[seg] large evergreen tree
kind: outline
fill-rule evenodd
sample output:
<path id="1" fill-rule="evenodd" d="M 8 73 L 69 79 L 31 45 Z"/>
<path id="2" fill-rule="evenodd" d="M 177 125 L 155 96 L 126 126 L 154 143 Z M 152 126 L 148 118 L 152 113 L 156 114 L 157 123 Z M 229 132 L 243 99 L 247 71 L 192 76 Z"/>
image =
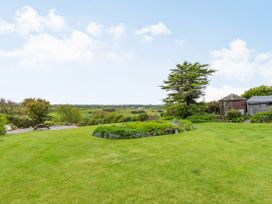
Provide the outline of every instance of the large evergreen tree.
<path id="1" fill-rule="evenodd" d="M 169 74 L 168 79 L 163 82 L 162 89 L 168 91 L 168 96 L 164 100 L 165 105 L 167 114 L 173 116 L 182 117 L 186 117 L 190 114 L 189 111 L 191 106 L 196 103 L 199 98 L 204 95 L 204 91 L 209 82 L 208 77 L 213 74 L 215 70 L 209 68 L 209 65 L 196 63 L 193 64 L 185 61 L 183 64 L 178 64 L 175 69 L 171 69 L 171 73 Z"/>

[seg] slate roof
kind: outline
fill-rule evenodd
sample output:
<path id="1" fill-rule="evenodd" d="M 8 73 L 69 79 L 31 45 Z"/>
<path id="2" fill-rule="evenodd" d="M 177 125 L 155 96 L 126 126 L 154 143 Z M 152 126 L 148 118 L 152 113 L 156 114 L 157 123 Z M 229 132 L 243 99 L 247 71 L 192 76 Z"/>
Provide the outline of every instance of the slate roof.
<path id="1" fill-rule="evenodd" d="M 237 101 L 246 100 L 246 99 L 238 95 L 234 94 L 231 94 L 219 100 L 220 101 Z"/>
<path id="2" fill-rule="evenodd" d="M 272 103 L 272 95 L 268 96 L 254 96 L 249 99 L 248 99 L 247 103 L 250 104 L 263 104 Z"/>

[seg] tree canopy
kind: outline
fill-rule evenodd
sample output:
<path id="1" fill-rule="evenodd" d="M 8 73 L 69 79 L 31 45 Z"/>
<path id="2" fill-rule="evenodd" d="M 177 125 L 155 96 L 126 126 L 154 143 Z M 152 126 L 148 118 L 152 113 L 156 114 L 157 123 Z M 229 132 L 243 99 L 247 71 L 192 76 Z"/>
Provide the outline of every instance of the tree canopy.
<path id="1" fill-rule="evenodd" d="M 215 70 L 209 68 L 209 64 L 191 63 L 185 61 L 184 63 L 176 65 L 176 68 L 172 69 L 170 75 L 169 73 L 168 79 L 163 82 L 162 89 L 168 91 L 168 96 L 164 100 L 165 105 L 168 116 L 169 115 L 181 117 L 186 117 L 188 116 L 191 105 L 196 104 L 197 100 L 198 99 L 205 94 L 204 91 L 209 82 L 208 77 L 213 74 Z"/>
<path id="2" fill-rule="evenodd" d="M 272 95 L 272 86 L 262 85 L 257 87 L 251 88 L 243 93 L 242 96 L 243 97 L 247 98 L 248 99 L 253 96 L 263 96 Z"/>
<path id="3" fill-rule="evenodd" d="M 28 98 L 24 100 L 22 104 L 25 109 L 27 114 L 32 120 L 35 125 L 38 124 L 43 123 L 45 120 L 49 112 L 50 104 L 49 102 L 43 99 Z"/>

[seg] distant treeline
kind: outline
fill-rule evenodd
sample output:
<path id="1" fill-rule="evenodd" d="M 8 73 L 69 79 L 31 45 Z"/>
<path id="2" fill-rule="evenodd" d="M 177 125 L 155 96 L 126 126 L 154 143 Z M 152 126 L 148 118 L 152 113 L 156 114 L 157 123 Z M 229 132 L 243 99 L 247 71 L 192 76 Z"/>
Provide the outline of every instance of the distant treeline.
<path id="1" fill-rule="evenodd" d="M 93 108 L 98 109 L 113 108 L 117 109 L 120 108 L 124 108 L 137 109 L 142 108 L 151 108 L 158 109 L 163 107 L 163 105 L 154 105 L 150 104 L 146 105 L 138 104 L 119 105 L 101 105 L 97 104 L 91 105 L 83 105 L 73 104 L 73 106 L 74 106 L 81 109 L 90 109 L 88 108 L 93 109 Z M 52 108 L 59 106 L 59 104 L 55 104 L 50 106 L 54 107 Z"/>

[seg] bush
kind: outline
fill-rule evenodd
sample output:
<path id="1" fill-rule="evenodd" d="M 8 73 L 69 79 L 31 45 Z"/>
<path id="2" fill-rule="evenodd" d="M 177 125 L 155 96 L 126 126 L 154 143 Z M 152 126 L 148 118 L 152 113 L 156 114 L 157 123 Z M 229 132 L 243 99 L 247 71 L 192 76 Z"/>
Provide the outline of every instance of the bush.
<path id="1" fill-rule="evenodd" d="M 134 114 L 146 113 L 146 111 L 142 110 L 132 110 L 131 113 Z"/>
<path id="2" fill-rule="evenodd" d="M 126 123 L 119 126 L 115 125 L 109 126 L 101 126 L 95 129 L 92 135 L 103 138 L 116 139 L 120 139 L 139 138 L 153 136 L 163 135 L 174 134 L 178 132 L 187 131 L 191 130 L 192 126 L 190 121 L 182 120 L 184 121 L 178 121 L 178 123 L 174 122 L 174 123 L 167 121 L 138 122 Z"/>
<path id="3" fill-rule="evenodd" d="M 134 120 L 132 120 L 133 118 L 129 116 L 127 117 L 122 118 L 122 122 L 130 122 Z"/>
<path id="4" fill-rule="evenodd" d="M 219 114 L 220 112 L 220 105 L 218 101 L 212 101 L 208 103 L 207 111 L 208 113 Z"/>
<path id="5" fill-rule="evenodd" d="M 139 113 L 137 120 L 140 121 L 146 121 L 150 118 L 149 117 L 147 113 L 141 113 L 140 115 Z"/>
<path id="6" fill-rule="evenodd" d="M 215 121 L 217 120 L 217 116 L 213 114 L 209 114 L 205 113 L 207 114 L 203 114 L 193 115 L 186 118 L 186 119 L 194 123 L 210 122 Z"/>
<path id="7" fill-rule="evenodd" d="M 226 117 L 228 121 L 232 121 L 233 122 L 237 120 L 237 119 L 241 117 L 241 113 L 237 110 L 231 109 L 233 110 L 228 111 L 227 113 L 227 117 Z"/>
<path id="8" fill-rule="evenodd" d="M 114 112 L 117 111 L 113 108 L 104 108 L 103 111 L 108 112 Z"/>
<path id="9" fill-rule="evenodd" d="M 199 103 L 187 105 L 183 104 L 176 104 L 169 106 L 171 107 L 166 107 L 166 112 L 161 115 L 164 117 L 166 117 L 171 116 L 177 118 L 183 118 L 183 119 L 188 117 L 192 115 L 199 115 L 207 112 L 207 104 L 203 102 Z"/>
<path id="10" fill-rule="evenodd" d="M 251 122 L 254 123 L 265 123 L 272 122 L 272 111 L 268 111 L 270 112 L 262 112 L 256 113 L 253 117 L 252 115 Z"/>
<path id="11" fill-rule="evenodd" d="M 47 117 L 49 112 L 50 104 L 48 101 L 42 99 L 28 98 L 23 101 L 22 105 L 26 111 L 26 112 L 30 119 L 31 118 L 35 125 L 42 123 L 46 120 Z"/>
<path id="12" fill-rule="evenodd" d="M 9 122 L 10 123 L 12 124 L 18 128 L 28 128 L 34 126 L 34 125 L 33 121 L 29 118 L 24 116 L 16 116 L 8 115 L 7 118 Z"/>
<path id="13" fill-rule="evenodd" d="M 126 120 L 123 115 L 118 115 L 114 112 L 100 111 L 95 111 L 91 116 L 88 122 L 88 125 L 92 125 L 103 124 L 111 123 L 124 122 Z M 131 122 L 132 118 L 131 118 L 127 120 L 130 120 Z M 85 120 L 86 122 L 86 119 Z"/>
<path id="14" fill-rule="evenodd" d="M 6 115 L 0 114 L 0 135 L 2 135 L 6 133 L 5 125 L 7 124 L 7 120 L 5 116 Z"/>
<path id="15" fill-rule="evenodd" d="M 172 121 L 175 122 L 173 123 L 178 122 L 181 124 L 178 124 L 179 130 L 182 131 L 189 131 L 194 129 L 194 127 L 191 121 L 187 120 L 178 120 L 174 121 L 176 120 Z"/>
<path id="16" fill-rule="evenodd" d="M 69 124 L 79 123 L 81 118 L 81 113 L 79 109 L 71 105 L 61 105 L 57 108 L 57 112 L 60 116 L 60 118 L 61 122 L 65 122 Z"/>
<path id="17" fill-rule="evenodd" d="M 241 113 L 237 110 L 231 110 L 227 112 L 227 115 L 226 119 L 230 122 L 242 122 L 250 118 L 250 116 L 246 115 L 241 115 Z"/>

